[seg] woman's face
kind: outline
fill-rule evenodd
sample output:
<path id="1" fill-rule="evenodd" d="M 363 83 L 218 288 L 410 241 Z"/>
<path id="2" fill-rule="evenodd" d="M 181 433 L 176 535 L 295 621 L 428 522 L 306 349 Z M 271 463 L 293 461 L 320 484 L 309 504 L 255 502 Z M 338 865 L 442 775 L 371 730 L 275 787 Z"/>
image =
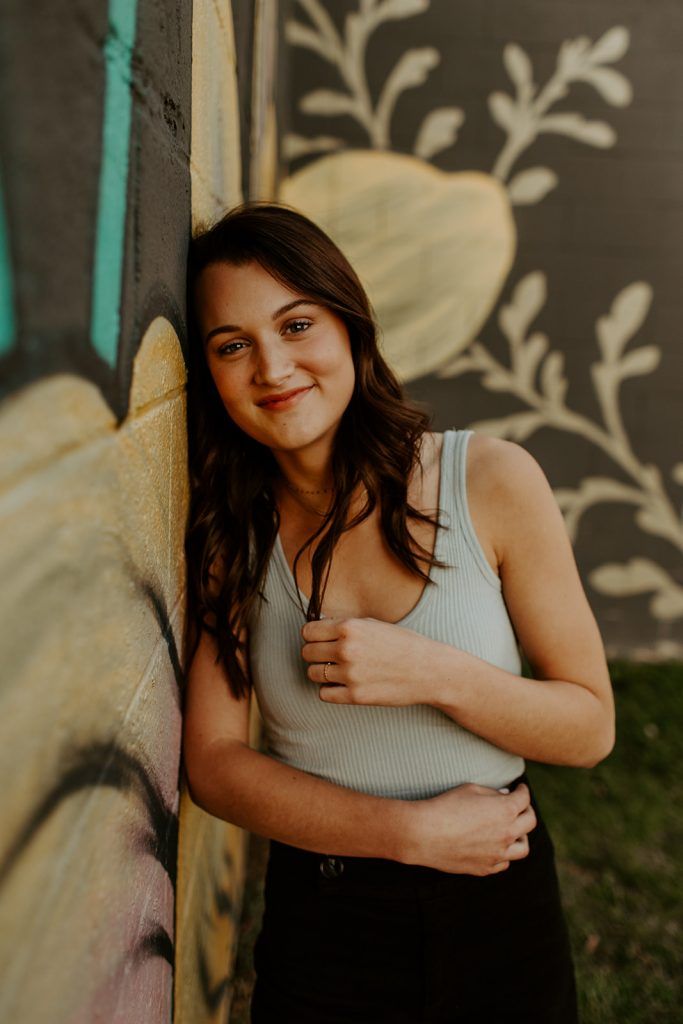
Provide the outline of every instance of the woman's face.
<path id="1" fill-rule="evenodd" d="M 226 263 L 212 263 L 202 270 L 195 287 L 196 307 L 208 367 L 229 417 L 249 436 L 275 450 L 295 450 L 333 436 L 352 395 L 355 377 L 348 332 L 344 321 L 326 307 L 278 282 L 257 262 L 237 266 Z M 263 401 L 294 391 L 299 392 L 286 401 Z"/>

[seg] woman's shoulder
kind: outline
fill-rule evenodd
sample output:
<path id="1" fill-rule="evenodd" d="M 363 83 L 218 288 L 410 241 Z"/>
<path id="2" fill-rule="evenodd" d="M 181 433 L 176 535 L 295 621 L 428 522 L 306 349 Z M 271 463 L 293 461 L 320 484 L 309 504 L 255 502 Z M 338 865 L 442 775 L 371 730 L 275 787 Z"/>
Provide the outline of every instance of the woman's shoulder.
<path id="1" fill-rule="evenodd" d="M 491 488 L 508 496 L 520 491 L 525 492 L 530 485 L 537 484 L 541 479 L 546 480 L 542 467 L 531 453 L 517 442 L 473 431 L 468 446 L 468 476 L 471 472 L 474 482 L 481 487 Z"/>
<path id="2" fill-rule="evenodd" d="M 526 449 L 516 442 L 484 433 L 470 428 L 453 428 L 448 429 L 448 433 L 464 435 L 470 433 L 467 445 L 467 468 L 468 476 L 476 477 L 476 483 L 481 486 L 498 487 L 514 486 L 517 480 L 523 487 L 529 477 L 543 475 L 543 471 L 534 456 Z M 433 432 L 424 434 L 428 441 L 429 463 L 440 453 L 446 432 Z"/>
<path id="3" fill-rule="evenodd" d="M 540 464 L 528 450 L 516 442 L 474 431 L 469 439 L 467 463 L 467 483 L 468 501 L 500 562 L 504 550 L 511 537 L 519 537 L 520 533 L 537 530 L 556 504 L 552 489 Z"/>

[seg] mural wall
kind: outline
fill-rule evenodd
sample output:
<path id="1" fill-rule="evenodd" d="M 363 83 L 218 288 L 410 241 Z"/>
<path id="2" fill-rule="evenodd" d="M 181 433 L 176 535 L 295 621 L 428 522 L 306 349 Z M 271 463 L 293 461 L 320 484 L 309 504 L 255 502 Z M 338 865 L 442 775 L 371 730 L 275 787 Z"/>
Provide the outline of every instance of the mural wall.
<path id="1" fill-rule="evenodd" d="M 273 187 L 276 130 L 272 96 L 276 3 L 173 0 L 84 0 L 80 3 L 8 0 L 0 18 L 0 571 L 0 631 L 2 651 L 0 770 L 4 779 L 0 859 L 0 1019 L 16 1024 L 202 1022 L 227 1020 L 236 921 L 239 916 L 246 834 L 203 812 L 189 800 L 180 768 L 184 594 L 183 541 L 187 509 L 184 328 L 185 260 L 189 232 L 237 201 Z"/>
<path id="2" fill-rule="evenodd" d="M 288 8 L 282 59 L 290 100 L 283 122 L 280 198 L 302 209 L 329 231 L 357 267 L 382 324 L 385 352 L 412 394 L 435 410 L 435 428 L 466 427 L 523 443 L 543 465 L 565 517 L 589 600 L 597 616 L 609 655 L 651 659 L 683 656 L 683 456 L 679 432 L 683 351 L 677 340 L 683 311 L 678 269 L 683 261 L 683 178 L 680 173 L 683 72 L 680 60 L 683 8 L 675 0 L 581 3 L 519 1 L 513 4 L 436 0 L 293 0 Z"/>

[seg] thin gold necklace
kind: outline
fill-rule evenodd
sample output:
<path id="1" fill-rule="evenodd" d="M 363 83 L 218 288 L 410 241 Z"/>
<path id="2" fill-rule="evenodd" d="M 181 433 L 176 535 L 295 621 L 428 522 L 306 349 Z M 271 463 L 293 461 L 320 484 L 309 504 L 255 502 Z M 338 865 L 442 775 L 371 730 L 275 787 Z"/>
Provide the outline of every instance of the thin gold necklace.
<path id="1" fill-rule="evenodd" d="M 291 490 L 297 493 L 308 494 L 317 494 L 326 493 L 334 489 L 331 487 L 326 488 L 311 490 L 301 489 L 295 487 L 285 480 L 286 486 Z"/>
<path id="2" fill-rule="evenodd" d="M 307 490 L 296 488 L 291 484 L 283 474 L 281 478 L 284 485 L 293 495 L 298 504 L 309 512 L 323 518 L 328 515 L 328 511 L 322 511 L 311 506 L 308 501 L 303 499 L 298 495 L 305 494 L 317 494 L 324 493 L 334 490 L 332 487 L 315 490 Z"/>

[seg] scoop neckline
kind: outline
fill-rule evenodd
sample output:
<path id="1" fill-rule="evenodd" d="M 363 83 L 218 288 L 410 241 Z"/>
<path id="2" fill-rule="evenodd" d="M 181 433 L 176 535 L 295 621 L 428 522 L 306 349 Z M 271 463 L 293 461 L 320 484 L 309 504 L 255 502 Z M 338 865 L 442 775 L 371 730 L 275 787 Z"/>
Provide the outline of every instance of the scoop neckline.
<path id="1" fill-rule="evenodd" d="M 293 573 L 286 558 L 278 529 L 274 545 L 274 551 L 279 569 L 284 582 L 292 596 L 296 599 L 297 591 L 305 607 L 309 604 L 310 598 L 296 585 Z M 422 590 L 415 605 L 399 620 L 379 620 L 392 625 L 403 626 L 421 612 L 437 588 L 434 584 L 435 571 L 438 567 L 431 565 L 429 571 L 429 582 L 425 582 Z M 450 447 L 450 438 L 451 430 L 444 430 L 440 458 L 439 482 L 437 500 L 437 515 L 441 505 L 442 499 L 445 495 L 444 480 L 447 464 L 446 453 L 447 443 Z M 435 543 L 432 557 L 442 560 L 442 535 L 445 529 L 440 521 L 436 528 Z M 322 618 L 327 617 L 321 613 Z"/>

